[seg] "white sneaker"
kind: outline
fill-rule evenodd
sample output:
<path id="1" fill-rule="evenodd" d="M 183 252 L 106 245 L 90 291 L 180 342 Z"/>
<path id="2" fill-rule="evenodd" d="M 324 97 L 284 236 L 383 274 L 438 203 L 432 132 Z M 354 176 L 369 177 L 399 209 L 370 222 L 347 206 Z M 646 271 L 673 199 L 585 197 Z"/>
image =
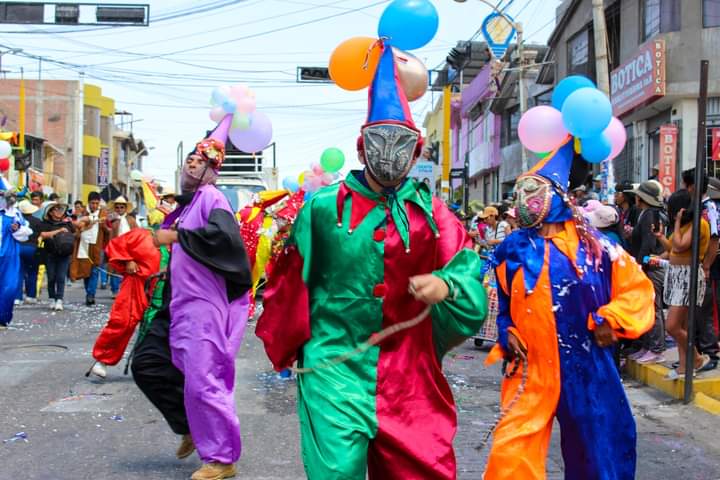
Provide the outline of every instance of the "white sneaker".
<path id="1" fill-rule="evenodd" d="M 96 362 L 93 366 L 91 370 L 91 373 L 103 379 L 105 379 L 107 375 L 106 365 L 101 362 Z"/>
<path id="2" fill-rule="evenodd" d="M 18 306 L 22 304 L 22 301 L 18 299 L 15 299 L 13 303 L 14 306 Z"/>
<path id="3" fill-rule="evenodd" d="M 51 298 L 49 302 L 50 310 L 55 311 L 56 309 L 56 300 Z"/>
<path id="4" fill-rule="evenodd" d="M 38 302 L 37 298 L 32 297 L 29 297 L 25 298 L 25 303 L 28 304 L 37 304 Z"/>
<path id="5" fill-rule="evenodd" d="M 63 301 L 59 299 L 55 301 L 55 310 L 58 311 L 62 311 L 64 310 L 63 305 Z"/>

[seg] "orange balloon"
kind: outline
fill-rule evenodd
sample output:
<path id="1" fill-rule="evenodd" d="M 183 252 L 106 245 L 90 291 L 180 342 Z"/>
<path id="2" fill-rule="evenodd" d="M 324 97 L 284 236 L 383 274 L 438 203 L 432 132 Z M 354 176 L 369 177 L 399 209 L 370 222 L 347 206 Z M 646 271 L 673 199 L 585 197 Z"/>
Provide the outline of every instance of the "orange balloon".
<path id="1" fill-rule="evenodd" d="M 376 38 L 366 37 L 353 37 L 341 43 L 332 53 L 329 64 L 329 73 L 332 80 L 341 88 L 352 91 L 358 90 L 368 87 L 372 81 L 380 58 L 381 50 L 380 44 Z"/>

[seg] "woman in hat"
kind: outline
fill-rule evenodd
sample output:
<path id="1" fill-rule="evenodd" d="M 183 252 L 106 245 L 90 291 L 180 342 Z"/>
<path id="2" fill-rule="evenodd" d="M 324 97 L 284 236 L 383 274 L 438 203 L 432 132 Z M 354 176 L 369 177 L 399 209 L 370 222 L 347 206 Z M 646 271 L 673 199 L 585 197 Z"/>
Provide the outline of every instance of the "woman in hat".
<path id="1" fill-rule="evenodd" d="M 40 209 L 28 200 L 23 200 L 18 204 L 18 208 L 25 219 L 28 223 L 33 232 L 26 241 L 20 243 L 20 249 L 21 271 L 20 278 L 16 300 L 19 305 L 23 300 L 23 294 L 25 294 L 25 303 L 32 304 L 37 303 L 37 282 L 39 263 L 39 251 L 37 247 L 40 230 L 41 220 L 33 215 Z"/>
<path id="2" fill-rule="evenodd" d="M 0 206 L 0 329 L 5 329 L 12 319 L 13 315 L 14 302 L 16 295 L 21 265 L 19 253 L 19 242 L 27 240 L 32 232 L 30 226 L 15 206 L 17 196 L 14 190 L 6 190 L 2 198 L 4 206 Z"/>
<path id="3" fill-rule="evenodd" d="M 50 309 L 62 312 L 66 278 L 68 274 L 70 260 L 74 247 L 75 240 L 74 235 L 75 229 L 70 219 L 66 217 L 67 204 L 55 202 L 48 202 L 42 210 L 42 221 L 40 225 L 40 237 L 43 242 L 42 254 L 47 271 L 48 285 L 48 293 L 50 300 Z"/>

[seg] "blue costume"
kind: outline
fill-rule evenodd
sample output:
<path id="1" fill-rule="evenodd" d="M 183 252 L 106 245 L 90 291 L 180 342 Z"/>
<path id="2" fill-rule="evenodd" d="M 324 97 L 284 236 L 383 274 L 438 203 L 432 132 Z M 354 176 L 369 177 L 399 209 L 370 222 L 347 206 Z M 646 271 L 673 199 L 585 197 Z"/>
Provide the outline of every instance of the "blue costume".
<path id="1" fill-rule="evenodd" d="M 26 241 L 32 232 L 27 221 L 23 217 L 13 206 L 0 210 L 0 326 L 7 326 L 13 318 L 13 303 L 15 299 L 20 279 L 20 258 L 19 253 L 20 247 L 19 242 Z M 13 231 L 13 223 L 18 225 L 17 230 Z"/>
<path id="2" fill-rule="evenodd" d="M 574 159 L 573 141 L 569 140 L 530 171 L 519 178 L 516 186 L 520 222 L 525 227 L 510 235 L 493 253 L 498 285 L 498 345 L 490 355 L 491 362 L 510 352 L 508 340 L 511 332 L 527 349 L 527 378 L 521 394 L 522 375 L 518 372 L 502 383 L 502 404 L 505 409 L 516 399 L 497 426 L 485 476 L 486 480 L 518 479 L 540 480 L 545 478 L 545 462 L 554 419 L 559 420 L 566 480 L 631 480 L 635 478 L 636 454 L 636 430 L 630 407 L 613 360 L 613 346 L 601 347 L 595 340 L 593 330 L 606 322 L 618 337 L 636 338 L 653 326 L 653 286 L 631 256 L 605 237 L 585 224 L 566 201 L 570 169 Z M 556 223 L 555 233 L 542 236 L 540 226 Z"/>

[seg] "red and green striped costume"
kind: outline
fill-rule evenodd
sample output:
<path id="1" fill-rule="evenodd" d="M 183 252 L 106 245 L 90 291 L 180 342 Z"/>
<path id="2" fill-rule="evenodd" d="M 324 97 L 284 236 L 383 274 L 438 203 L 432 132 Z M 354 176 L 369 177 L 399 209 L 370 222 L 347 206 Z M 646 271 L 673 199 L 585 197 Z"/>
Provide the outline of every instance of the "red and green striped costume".
<path id="1" fill-rule="evenodd" d="M 456 428 L 456 415 L 451 391 L 440 367 L 443 354 L 479 329 L 487 312 L 486 297 L 480 279 L 480 262 L 461 223 L 422 185 L 410 180 L 389 197 L 372 192 L 352 173 L 345 182 L 322 189 L 303 207 L 296 221 L 290 242 L 279 259 L 265 293 L 264 312 L 256 329 L 276 370 L 289 366 L 297 359 L 299 367 L 312 368 L 358 347 L 381 329 L 417 316 L 426 307 L 408 294 L 408 280 L 411 276 L 433 272 L 448 283 L 452 296 L 432 308 L 431 317 L 413 328 L 399 332 L 364 353 L 339 364 L 298 376 L 302 455 L 308 477 L 312 480 L 364 480 L 368 471 L 370 479 L 455 479 L 456 469 L 452 443 Z"/>

